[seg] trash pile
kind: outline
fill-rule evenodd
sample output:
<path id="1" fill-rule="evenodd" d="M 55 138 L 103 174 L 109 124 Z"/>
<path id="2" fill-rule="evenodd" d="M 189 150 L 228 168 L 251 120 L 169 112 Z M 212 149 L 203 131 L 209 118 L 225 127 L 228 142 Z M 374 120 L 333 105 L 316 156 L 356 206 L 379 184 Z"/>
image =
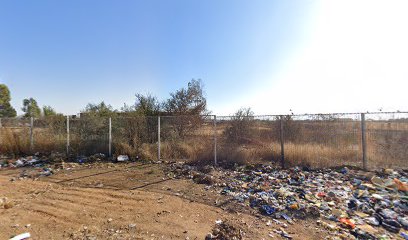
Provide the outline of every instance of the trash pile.
<path id="1" fill-rule="evenodd" d="M 41 160 L 37 158 L 39 157 L 34 156 L 31 156 L 27 157 L 23 157 L 18 159 L 14 161 L 2 161 L 0 164 L 0 168 L 5 167 L 18 167 L 33 166 L 37 166 L 41 165 Z"/>
<path id="2" fill-rule="evenodd" d="M 11 159 L 0 161 L 0 168 L 22 168 L 19 178 L 36 178 L 45 176 L 49 176 L 53 174 L 54 174 L 54 170 L 49 166 L 50 164 L 45 159 L 41 159 L 37 156 L 29 156 L 27 157 L 23 157 L 16 159 Z M 10 179 L 13 181 L 18 179 L 14 177 Z"/>
<path id="3" fill-rule="evenodd" d="M 239 240 L 243 239 L 244 234 L 242 230 L 234 226 L 227 221 L 219 220 L 218 219 L 212 231 L 213 232 L 206 235 L 205 240 L 223 240 L 228 239 L 235 240 Z"/>
<path id="4" fill-rule="evenodd" d="M 103 161 L 107 159 L 106 155 L 102 153 L 95 154 L 85 157 L 87 156 L 70 157 L 68 162 L 63 161 L 66 159 L 65 154 L 57 153 L 52 153 L 49 155 L 42 155 L 39 153 L 37 153 L 33 156 L 22 157 L 15 159 L 11 159 L 4 156 L 0 156 L 0 169 L 11 168 L 20 168 L 22 169 L 19 177 L 10 179 L 13 180 L 11 181 L 23 178 L 33 178 L 33 179 L 41 177 L 53 175 L 55 173 L 63 169 L 68 170 L 78 167 L 79 164 L 89 164 Z"/>
<path id="5" fill-rule="evenodd" d="M 107 159 L 105 154 L 101 153 L 98 153 L 88 156 L 81 155 L 76 157 L 74 161 L 75 162 L 80 163 L 78 164 L 88 163 L 102 161 Z"/>
<path id="6" fill-rule="evenodd" d="M 318 225 L 329 232 L 332 237 L 343 239 L 385 239 L 394 238 L 398 235 L 404 239 L 408 239 L 408 173 L 404 171 L 397 171 L 390 169 L 374 172 L 368 172 L 344 168 L 337 170 L 327 169 L 315 170 L 295 168 L 283 170 L 268 165 L 246 166 L 237 167 L 233 170 L 227 170 L 219 168 L 206 169 L 199 171 L 196 167 L 175 163 L 170 168 L 175 177 L 185 177 L 193 179 L 195 182 L 209 185 L 207 189 L 212 188 L 220 193 L 233 198 L 240 204 L 254 209 L 265 216 L 270 217 L 275 221 L 282 219 L 290 224 L 299 219 L 315 219 Z M 281 237 L 292 238 L 287 234 L 282 232 Z"/>

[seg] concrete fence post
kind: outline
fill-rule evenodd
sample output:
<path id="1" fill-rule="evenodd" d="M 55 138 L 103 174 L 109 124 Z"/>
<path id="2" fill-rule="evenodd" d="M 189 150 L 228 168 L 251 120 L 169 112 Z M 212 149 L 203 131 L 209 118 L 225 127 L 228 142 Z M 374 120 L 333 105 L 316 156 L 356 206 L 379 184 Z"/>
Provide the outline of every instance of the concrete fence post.
<path id="1" fill-rule="evenodd" d="M 363 165 L 363 169 L 366 170 L 368 169 L 367 163 L 367 159 L 366 146 L 367 148 L 366 139 L 366 128 L 365 113 L 361 113 L 361 123 L 362 145 L 362 155 Z"/>
<path id="2" fill-rule="evenodd" d="M 285 162 L 284 147 L 284 117 L 282 114 L 280 117 L 280 136 L 281 152 L 281 166 L 284 170 L 285 166 Z"/>
<path id="3" fill-rule="evenodd" d="M 34 119 L 32 116 L 30 119 L 30 152 L 33 153 L 34 143 L 34 132 L 33 134 L 34 126 Z"/>
<path id="4" fill-rule="evenodd" d="M 66 150 L 66 154 L 68 158 L 69 156 L 70 140 L 70 125 L 69 116 L 67 116 L 66 123 L 67 127 L 66 131 L 67 129 L 67 135 Z"/>
<path id="5" fill-rule="evenodd" d="M 160 161 L 160 157 L 161 153 L 160 150 L 161 152 L 161 145 L 160 140 L 161 142 L 160 137 L 160 116 L 158 116 L 158 161 Z"/>
<path id="6" fill-rule="evenodd" d="M 217 166 L 217 127 L 216 125 L 217 119 L 216 115 L 214 115 L 214 165 Z"/>
<path id="7" fill-rule="evenodd" d="M 112 155 L 112 121 L 110 116 L 109 121 L 109 157 L 113 156 Z"/>

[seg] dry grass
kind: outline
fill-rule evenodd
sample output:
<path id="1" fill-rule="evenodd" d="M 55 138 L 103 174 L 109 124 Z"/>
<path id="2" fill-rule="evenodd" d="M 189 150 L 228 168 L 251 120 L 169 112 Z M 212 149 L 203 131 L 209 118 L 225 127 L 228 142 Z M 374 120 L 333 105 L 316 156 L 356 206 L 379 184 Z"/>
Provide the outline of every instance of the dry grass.
<path id="1" fill-rule="evenodd" d="M 338 149 L 316 144 L 299 144 L 287 143 L 285 146 L 285 164 L 288 166 L 303 166 L 324 167 L 340 165 L 359 165 L 359 162 L 353 161 L 357 155 L 356 151 L 350 150 L 345 150 L 339 151 Z M 237 163 L 239 164 L 272 162 L 280 165 L 281 157 L 281 151 L 279 142 L 262 145 L 250 145 L 235 147 L 229 146 L 224 146 L 219 149 L 218 156 L 221 162 L 228 163 Z"/>
<path id="2" fill-rule="evenodd" d="M 285 141 L 285 157 L 287 166 L 301 165 L 315 167 L 328 167 L 344 165 L 362 166 L 361 137 L 358 133 L 343 126 L 343 130 L 330 133 L 321 132 L 312 128 L 301 131 L 302 135 L 296 137 L 296 142 Z M 219 124 L 217 128 L 218 141 L 217 156 L 219 162 L 241 164 L 263 162 L 274 162 L 279 163 L 281 158 L 280 143 L 272 137 L 274 133 L 272 128 L 261 125 L 251 128 L 256 133 L 242 143 L 231 143 L 223 135 L 227 125 Z M 398 129 L 394 123 L 388 124 L 370 122 L 368 125 L 373 132 L 368 131 L 367 146 L 370 167 L 407 167 L 408 150 L 407 146 L 408 134 L 405 128 L 408 124 L 400 123 Z M 66 136 L 55 134 L 46 128 L 35 129 L 34 136 L 34 150 L 30 153 L 29 132 L 29 127 L 19 128 L 0 128 L 0 153 L 12 155 L 24 155 L 39 152 L 47 154 L 53 151 L 65 152 L 65 142 Z M 212 138 L 214 131 L 212 124 L 207 124 L 193 132 L 185 139 L 172 138 L 162 139 L 161 148 L 161 159 L 176 159 L 191 160 L 200 164 L 212 164 L 214 157 L 214 144 Z M 134 138 L 132 147 L 124 139 L 114 138 L 113 154 L 126 154 L 132 157 L 138 156 L 143 159 L 157 160 L 157 143 L 143 143 Z M 82 140 L 73 133 L 70 140 L 74 155 L 81 153 L 78 149 L 84 149 L 88 152 L 107 152 L 107 140 Z"/>
<path id="3" fill-rule="evenodd" d="M 29 153 L 30 148 L 29 143 L 29 133 L 28 129 L 20 128 L 0 128 L 0 153 L 4 154 L 15 155 L 25 154 Z"/>

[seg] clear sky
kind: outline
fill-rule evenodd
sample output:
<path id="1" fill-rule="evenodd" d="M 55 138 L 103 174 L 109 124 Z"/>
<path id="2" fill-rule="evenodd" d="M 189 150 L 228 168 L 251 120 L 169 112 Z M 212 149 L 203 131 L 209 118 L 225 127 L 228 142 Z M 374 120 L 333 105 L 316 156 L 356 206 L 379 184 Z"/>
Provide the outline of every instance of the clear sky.
<path id="1" fill-rule="evenodd" d="M 162 0 L 138 0 L 104 1 L 100 0 L 30 1 L 1 0 L 0 5 L 0 82 L 8 85 L 12 94 L 12 105 L 19 111 L 24 98 L 34 97 L 40 105 L 52 105 L 59 113 L 76 114 L 89 102 L 97 103 L 103 100 L 116 108 L 134 102 L 134 93 L 151 93 L 161 99 L 166 99 L 170 93 L 186 85 L 193 78 L 201 78 L 204 82 L 209 108 L 214 114 L 229 115 L 241 107 L 250 107 L 258 114 L 273 114 L 288 113 L 290 108 L 296 113 L 341 112 L 388 110 L 408 110 L 408 0 L 386 0 L 382 1 L 370 0 L 290 0 L 284 1 L 262 0 L 204 0 L 200 1 Z"/>

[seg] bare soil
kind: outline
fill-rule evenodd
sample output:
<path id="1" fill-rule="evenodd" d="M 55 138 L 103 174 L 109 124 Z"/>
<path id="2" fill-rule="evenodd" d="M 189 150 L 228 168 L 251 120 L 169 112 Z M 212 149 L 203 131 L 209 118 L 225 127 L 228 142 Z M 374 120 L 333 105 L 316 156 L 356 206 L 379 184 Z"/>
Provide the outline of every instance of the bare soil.
<path id="1" fill-rule="evenodd" d="M 274 223 L 267 225 L 269 218 L 260 215 L 224 196 L 206 189 L 206 185 L 197 184 L 190 180 L 169 178 L 163 169 L 163 165 L 136 163 L 115 164 L 109 163 L 98 163 L 90 165 L 78 165 L 73 168 L 61 170 L 49 177 L 18 179 L 23 168 L 0 170 L 0 197 L 7 197 L 14 205 L 8 209 L 0 209 L 0 239 L 6 239 L 25 232 L 30 232 L 33 239 L 203 239 L 214 228 L 216 220 L 221 220 L 242 231 L 244 239 L 282 239 L 274 230 L 283 227 Z M 324 239 L 329 233 L 316 226 L 315 220 L 309 219 L 296 222 L 283 229 L 296 239 Z"/>

